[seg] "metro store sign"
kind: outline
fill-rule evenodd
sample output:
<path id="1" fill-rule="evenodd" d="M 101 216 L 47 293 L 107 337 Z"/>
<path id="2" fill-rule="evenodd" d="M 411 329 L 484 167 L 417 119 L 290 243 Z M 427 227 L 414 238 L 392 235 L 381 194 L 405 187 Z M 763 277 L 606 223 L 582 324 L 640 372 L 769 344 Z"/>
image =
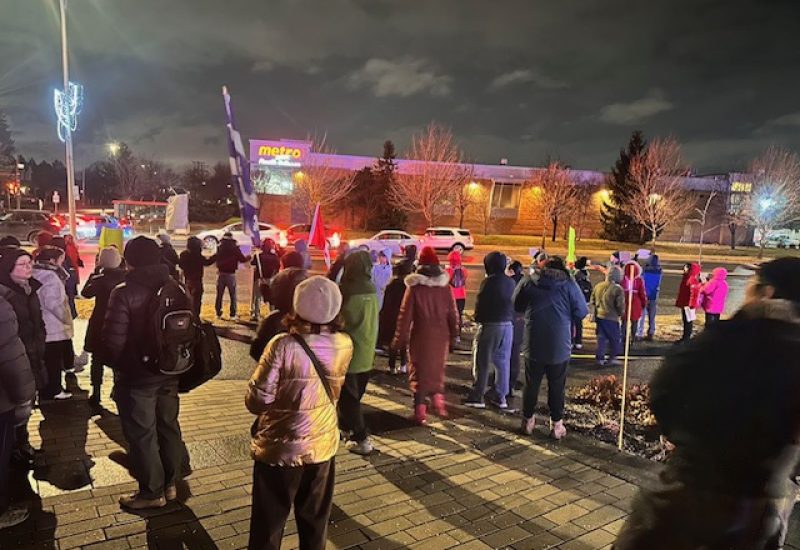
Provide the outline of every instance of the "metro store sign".
<path id="1" fill-rule="evenodd" d="M 279 166 L 295 168 L 301 167 L 304 160 L 307 159 L 310 153 L 311 143 L 307 141 L 295 140 L 250 140 L 250 163 L 262 166 Z"/>

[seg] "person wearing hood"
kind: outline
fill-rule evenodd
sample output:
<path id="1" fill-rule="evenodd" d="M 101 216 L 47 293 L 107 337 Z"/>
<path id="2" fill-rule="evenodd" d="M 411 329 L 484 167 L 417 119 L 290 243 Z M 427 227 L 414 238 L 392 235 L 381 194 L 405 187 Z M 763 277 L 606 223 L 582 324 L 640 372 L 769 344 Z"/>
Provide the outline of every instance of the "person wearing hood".
<path id="1" fill-rule="evenodd" d="M 214 256 L 218 271 L 218 277 L 216 291 L 215 311 L 218 319 L 222 318 L 222 306 L 223 298 L 226 288 L 228 292 L 230 300 L 230 316 L 233 321 L 237 316 L 237 291 L 236 272 L 240 263 L 246 263 L 250 258 L 242 253 L 236 241 L 230 232 L 226 232 L 220 242 L 218 248 L 217 252 Z"/>
<path id="2" fill-rule="evenodd" d="M 512 344 L 509 365 L 509 391 L 506 399 L 512 399 L 514 395 L 514 390 L 520 389 L 519 384 L 521 349 L 524 337 L 525 317 L 523 312 L 514 311 Z M 507 275 L 513 280 L 516 287 L 524 277 L 523 266 L 521 262 L 514 260 L 508 266 L 507 271 Z"/>
<path id="3" fill-rule="evenodd" d="M 337 249 L 336 258 L 326 275 L 329 279 L 339 284 L 343 273 L 344 261 L 351 251 L 350 245 L 346 242 L 341 242 Z"/>
<path id="4" fill-rule="evenodd" d="M 466 287 L 468 275 L 468 271 L 463 267 L 461 252 L 454 250 L 448 254 L 448 262 L 447 273 L 449 277 L 449 285 L 458 310 L 458 332 L 457 343 L 460 339 L 463 327 L 463 313 L 466 301 Z"/>
<path id="5" fill-rule="evenodd" d="M 308 272 L 303 267 L 303 258 L 296 252 L 292 251 L 285 254 L 281 257 L 280 262 L 283 269 L 273 277 L 269 284 L 269 299 L 273 309 L 261 323 L 258 328 L 257 333 L 250 347 L 250 354 L 256 361 L 260 359 L 269 341 L 277 335 L 286 332 L 285 320 L 293 309 L 293 299 L 296 287 L 303 281 L 308 278 Z"/>
<path id="6" fill-rule="evenodd" d="M 702 286 L 699 278 L 701 270 L 700 265 L 693 262 L 684 264 L 683 275 L 679 287 L 675 304 L 681 311 L 683 326 L 683 334 L 681 339 L 675 342 L 679 344 L 688 342 L 691 338 L 692 334 L 694 321 L 696 318 L 696 310 L 699 304 L 699 298 L 701 286 Z"/>
<path id="7" fill-rule="evenodd" d="M 728 271 L 723 267 L 719 267 L 714 269 L 710 280 L 701 287 L 699 301 L 700 305 L 705 312 L 705 325 L 708 327 L 713 325 L 720 321 L 721 315 L 724 311 L 729 290 L 727 280 Z"/>
<path id="8" fill-rule="evenodd" d="M 620 323 L 626 314 L 624 293 L 620 284 L 622 280 L 622 270 L 617 266 L 613 266 L 608 269 L 605 280 L 595 286 L 592 292 L 590 303 L 593 309 L 596 326 L 597 343 L 596 358 L 598 365 L 605 365 L 616 366 L 620 364 L 617 358 L 620 352 L 621 341 L 620 334 Z M 609 352 L 608 362 L 605 358 L 607 347 Z"/>
<path id="9" fill-rule="evenodd" d="M 171 238 L 169 234 L 165 232 L 161 232 L 157 236 L 159 242 L 161 255 L 161 260 L 168 268 L 170 272 L 170 276 L 177 280 L 178 280 L 178 273 L 177 269 L 179 262 L 179 257 L 174 247 L 171 242 Z"/>
<path id="10" fill-rule="evenodd" d="M 183 273 L 186 289 L 192 300 L 192 304 L 195 314 L 199 318 L 202 306 L 204 268 L 214 264 L 216 258 L 212 257 L 206 258 L 203 254 L 203 243 L 197 236 L 191 236 L 187 239 L 186 250 L 182 251 L 178 260 L 178 265 Z"/>
<path id="11" fill-rule="evenodd" d="M 154 321 L 148 314 L 151 302 L 158 291 L 170 281 L 169 268 L 161 262 L 159 245 L 152 239 L 140 236 L 128 241 L 123 254 L 130 271 L 126 273 L 124 282 L 111 291 L 103 327 L 103 356 L 114 372 L 113 396 L 116 402 L 123 433 L 128 444 L 131 470 L 138 484 L 138 491 L 118 499 L 122 507 L 134 510 L 163 507 L 176 498 L 176 483 L 181 475 L 185 448 L 182 441 L 178 417 L 179 408 L 178 377 L 156 373 L 145 361 L 145 350 L 151 349 L 151 343 L 146 341 L 150 332 L 148 328 Z"/>
<path id="12" fill-rule="evenodd" d="M 457 308 L 449 287 L 450 275 L 441 269 L 437 255 L 431 247 L 425 247 L 420 254 L 419 269 L 405 278 L 406 290 L 402 301 L 392 348 L 401 349 L 408 347 L 410 359 L 409 382 L 414 402 L 414 420 L 419 426 L 427 423 L 427 399 L 430 398 L 433 411 L 442 418 L 447 416 L 444 397 L 445 377 L 445 368 L 449 350 L 458 333 Z"/>
<path id="13" fill-rule="evenodd" d="M 303 259 L 303 268 L 307 270 L 312 270 L 312 261 L 310 253 L 307 242 L 303 239 L 298 239 L 294 244 L 295 252 L 299 253 Z"/>
<path id="14" fill-rule="evenodd" d="M 277 246 L 274 240 L 266 237 L 262 242 L 259 253 L 254 254 L 250 263 L 253 267 L 251 309 L 251 320 L 258 322 L 260 316 L 261 302 L 269 303 L 268 296 L 264 297 L 264 289 L 269 289 L 269 282 L 278 272 L 280 268 L 280 259 L 277 253 Z"/>
<path id="15" fill-rule="evenodd" d="M 537 280 L 529 276 L 522 280 L 515 290 L 513 298 L 514 310 L 525 313 L 525 336 L 522 348 L 525 359 L 526 378 L 523 397 L 522 433 L 532 435 L 535 424 L 535 410 L 542 379 L 546 374 L 548 383 L 548 404 L 551 422 L 551 438 L 560 439 L 567 433 L 564 424 L 565 383 L 572 347 L 572 327 L 574 322 L 583 319 L 588 312 L 585 300 L 578 286 L 570 276 L 561 257 L 552 257 L 540 272 Z"/>
<path id="16" fill-rule="evenodd" d="M 122 258 L 118 250 L 112 247 L 106 247 L 100 251 L 96 269 L 84 286 L 82 292 L 82 297 L 96 300 L 88 325 L 85 338 L 84 349 L 92 354 L 90 371 L 91 377 L 92 393 L 89 399 L 90 405 L 96 407 L 100 405 L 104 362 L 102 355 L 103 325 L 111 292 L 115 287 L 123 282 L 125 278 L 125 269 L 121 267 Z"/>
<path id="17" fill-rule="evenodd" d="M 345 325 L 344 329 L 351 337 L 354 349 L 339 403 L 340 425 L 345 432 L 352 432 L 350 438 L 355 444 L 349 449 L 356 454 L 369 455 L 373 450 L 363 416 L 361 401 L 373 368 L 378 331 L 378 305 L 375 287 L 371 280 L 372 264 L 368 253 L 364 251 L 356 251 L 346 258 L 340 287 L 343 298 L 342 313 Z"/>
<path id="18" fill-rule="evenodd" d="M 644 334 L 645 322 L 645 315 L 642 316 L 639 322 L 637 336 L 651 342 L 654 337 L 656 329 L 656 325 L 657 303 L 660 292 L 660 288 L 663 275 L 661 266 L 658 255 L 652 254 L 649 259 L 648 263 L 643 271 L 643 277 L 647 294 L 646 316 L 648 323 L 647 335 Z"/>
<path id="19" fill-rule="evenodd" d="M 33 268 L 33 276 L 41 285 L 37 291 L 45 325 L 46 342 L 44 360 L 47 372 L 48 382 L 40 397 L 44 401 L 69 399 L 73 395 L 63 390 L 61 372 L 73 368 L 74 354 L 71 340 L 74 334 L 73 321 L 64 283 L 70 277 L 63 267 L 65 253 L 60 248 L 49 246 L 40 250 Z"/>
<path id="20" fill-rule="evenodd" d="M 576 283 L 581 291 L 587 305 L 589 304 L 593 288 L 589 276 L 587 268 L 590 263 L 586 256 L 577 259 L 574 266 L 575 267 L 574 278 Z M 579 321 L 576 321 L 573 326 L 573 348 L 580 351 L 583 347 L 583 318 Z"/>
<path id="21" fill-rule="evenodd" d="M 385 290 L 384 301 L 379 314 L 379 326 L 378 345 L 385 348 L 388 353 L 388 361 L 389 373 L 393 375 L 408 373 L 408 353 L 407 346 L 399 349 L 393 347 L 392 342 L 396 331 L 398 318 L 403 298 L 406 290 L 405 278 L 412 273 L 406 271 L 408 264 L 401 262 L 393 267 L 393 276 Z M 398 355 L 400 360 L 400 365 L 398 370 L 397 363 Z"/>
<path id="22" fill-rule="evenodd" d="M 402 264 L 401 271 L 408 274 L 413 273 L 416 269 L 416 264 L 418 249 L 416 245 L 407 245 L 403 250 L 403 257 L 398 264 Z"/>
<path id="23" fill-rule="evenodd" d="M 515 286 L 513 280 L 505 274 L 507 263 L 506 256 L 494 250 L 485 256 L 484 261 L 486 276 L 481 283 L 476 300 L 474 319 L 478 328 L 473 344 L 473 386 L 464 402 L 466 406 L 474 408 L 485 408 L 484 398 L 488 384 L 490 363 L 494 365 L 495 379 L 494 404 L 499 410 L 508 411 L 507 395 L 509 394 L 509 375 L 511 347 L 513 340 L 513 314 L 512 296 Z"/>
<path id="24" fill-rule="evenodd" d="M 392 270 L 391 259 L 392 255 L 391 248 L 386 248 L 379 252 L 371 252 L 370 256 L 373 263 L 372 272 L 372 281 L 376 288 L 376 293 L 378 300 L 378 308 L 381 309 L 383 304 L 385 290 L 389 283 L 392 276 Z"/>
<path id="25" fill-rule="evenodd" d="M 628 333 L 628 329 L 630 328 L 632 341 L 636 334 L 639 322 L 647 305 L 647 294 L 644 281 L 641 275 L 642 269 L 638 262 L 632 260 L 626 263 L 624 267 L 623 279 L 621 283 L 625 299 L 625 313 L 623 317 L 622 325 L 621 342 L 625 342 Z M 629 300 L 631 313 L 630 320 L 630 327 L 626 323 Z"/>
<path id="26" fill-rule="evenodd" d="M 12 235 L 7 235 L 0 238 L 0 251 L 10 248 L 21 248 L 22 244 L 20 240 L 16 237 Z"/>
<path id="27" fill-rule="evenodd" d="M 797 473 L 800 466 L 800 452 L 797 436 L 800 431 L 800 411 L 797 397 L 800 392 L 800 371 L 797 367 L 800 350 L 800 258 L 783 257 L 762 264 L 746 292 L 743 307 L 730 318 L 669 353 L 651 379 L 650 405 L 662 433 L 676 447 L 655 487 L 641 490 L 632 503 L 632 510 L 613 547 L 620 550 L 698 548 L 717 549 L 783 549 L 790 516 L 798 495 Z"/>

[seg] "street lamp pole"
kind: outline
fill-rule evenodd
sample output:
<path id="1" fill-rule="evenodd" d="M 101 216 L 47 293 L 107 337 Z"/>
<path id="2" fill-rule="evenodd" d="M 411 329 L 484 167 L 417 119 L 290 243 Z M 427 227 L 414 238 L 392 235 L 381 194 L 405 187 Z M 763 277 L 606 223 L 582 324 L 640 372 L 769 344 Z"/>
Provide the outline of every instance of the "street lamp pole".
<path id="1" fill-rule="evenodd" d="M 71 235 L 76 238 L 76 209 L 74 191 L 74 167 L 72 137 L 72 132 L 68 130 L 65 137 L 67 182 L 67 193 L 69 229 Z M 66 0 L 59 0 L 60 5 L 61 25 L 62 58 L 64 90 L 65 94 L 69 89 L 69 78 L 68 55 L 66 20 Z"/>

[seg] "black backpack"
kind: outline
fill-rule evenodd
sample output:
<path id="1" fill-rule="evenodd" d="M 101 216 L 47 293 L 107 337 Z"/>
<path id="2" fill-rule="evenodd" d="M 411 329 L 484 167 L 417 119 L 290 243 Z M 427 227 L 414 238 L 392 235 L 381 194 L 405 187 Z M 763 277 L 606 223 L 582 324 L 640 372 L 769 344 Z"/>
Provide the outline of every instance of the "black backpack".
<path id="1" fill-rule="evenodd" d="M 221 371 L 222 365 L 221 346 L 213 324 L 202 322 L 197 325 L 197 336 L 194 349 L 194 364 L 191 369 L 180 376 L 178 384 L 180 393 L 186 393 L 212 379 Z"/>
<path id="2" fill-rule="evenodd" d="M 576 282 L 582 293 L 584 297 L 587 304 L 590 302 L 592 291 L 592 286 L 591 282 L 587 279 L 578 279 Z"/>
<path id="3" fill-rule="evenodd" d="M 151 298 L 147 310 L 149 331 L 145 335 L 148 345 L 142 359 L 153 373 L 168 375 L 180 375 L 192 369 L 195 361 L 195 345 L 197 338 L 197 323 L 191 305 L 191 300 L 184 287 L 173 279 L 169 279 Z"/>

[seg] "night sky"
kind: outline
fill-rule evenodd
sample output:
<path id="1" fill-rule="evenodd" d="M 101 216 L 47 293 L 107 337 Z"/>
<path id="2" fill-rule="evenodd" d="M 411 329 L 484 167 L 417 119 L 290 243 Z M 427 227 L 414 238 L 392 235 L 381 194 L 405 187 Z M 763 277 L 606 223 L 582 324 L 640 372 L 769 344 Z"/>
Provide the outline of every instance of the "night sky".
<path id="1" fill-rule="evenodd" d="M 472 160 L 496 164 L 504 156 L 513 164 L 542 164 L 547 157 L 559 158 L 575 168 L 608 170 L 633 129 L 642 129 L 648 137 L 672 134 L 684 144 L 684 155 L 698 173 L 741 169 L 765 146 L 776 143 L 800 151 L 800 2 L 796 0 L 672 0 L 666 1 L 588 0 L 430 0 L 418 2 L 375 0 L 69 0 L 72 77 L 86 86 L 86 105 L 76 137 L 76 161 L 79 168 L 105 155 L 104 144 L 112 140 L 127 141 L 136 152 L 175 164 L 226 159 L 221 85 L 228 84 L 244 138 L 302 138 L 309 134 L 324 134 L 339 153 L 379 155 L 384 139 L 393 139 L 401 152 L 408 148 L 409 136 L 433 119 L 450 126 Z M 20 153 L 42 160 L 64 156 L 55 134 L 51 92 L 61 79 L 57 0 L 0 0 L 0 108 L 8 115 Z"/>

